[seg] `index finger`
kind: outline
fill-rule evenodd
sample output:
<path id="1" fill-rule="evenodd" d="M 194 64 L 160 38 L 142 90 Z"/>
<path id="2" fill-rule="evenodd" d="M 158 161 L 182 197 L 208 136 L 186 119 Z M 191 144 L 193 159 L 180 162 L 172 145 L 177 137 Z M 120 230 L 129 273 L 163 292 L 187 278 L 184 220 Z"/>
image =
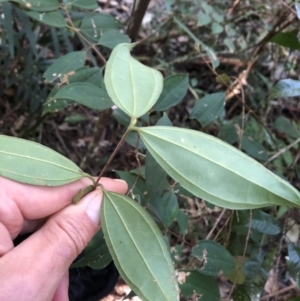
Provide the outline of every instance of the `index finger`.
<path id="1" fill-rule="evenodd" d="M 17 205 L 25 219 L 39 219 L 51 215 L 65 207 L 71 203 L 74 196 L 79 190 L 86 187 L 91 184 L 91 180 L 87 178 L 84 178 L 72 183 L 66 185 L 55 187 L 36 186 L 20 183 L 4 178 L 0 177 L 0 188 L 2 197 L 13 200 Z M 99 181 L 107 190 L 123 194 L 127 192 L 127 186 L 126 182 L 103 177 Z"/>

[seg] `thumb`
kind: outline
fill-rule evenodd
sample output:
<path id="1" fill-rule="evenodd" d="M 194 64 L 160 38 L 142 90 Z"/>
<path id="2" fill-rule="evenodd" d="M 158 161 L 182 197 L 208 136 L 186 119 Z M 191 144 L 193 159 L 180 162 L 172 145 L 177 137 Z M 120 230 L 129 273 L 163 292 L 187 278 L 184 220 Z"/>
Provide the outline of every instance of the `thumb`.
<path id="1" fill-rule="evenodd" d="M 100 207 L 103 194 L 101 190 L 97 189 L 83 198 L 77 205 L 70 205 L 51 217 L 41 228 L 17 247 L 2 257 L 2 269 L 6 262 L 9 266 L 6 276 L 7 281 L 13 275 L 12 283 L 20 281 L 24 290 L 22 293 L 26 300 L 51 300 L 58 286 L 66 271 L 74 260 L 82 251 L 100 228 Z M 21 277 L 17 280 L 15 277 Z"/>

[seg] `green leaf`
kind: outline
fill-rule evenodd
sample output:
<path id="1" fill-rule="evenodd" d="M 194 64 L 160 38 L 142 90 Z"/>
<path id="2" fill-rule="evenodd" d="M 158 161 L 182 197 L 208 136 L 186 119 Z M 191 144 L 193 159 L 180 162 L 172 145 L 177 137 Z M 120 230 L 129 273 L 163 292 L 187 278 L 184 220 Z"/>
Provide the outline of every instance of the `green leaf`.
<path id="1" fill-rule="evenodd" d="M 167 227 L 169 227 L 172 223 L 178 212 L 178 203 L 177 198 L 174 192 L 169 191 L 164 194 L 162 198 L 156 196 L 152 197 L 149 204 L 151 209 L 155 212 L 155 216 L 157 216 L 162 223 Z"/>
<path id="2" fill-rule="evenodd" d="M 52 98 L 56 100 L 62 99 L 63 100 L 67 99 L 68 100 L 74 101 L 92 109 L 100 110 L 104 110 L 112 106 L 113 104 L 104 88 L 101 88 L 95 85 L 84 82 L 76 83 L 70 84 L 61 88 Z M 49 102 L 48 105 L 49 107 Z"/>
<path id="3" fill-rule="evenodd" d="M 110 29 L 118 28 L 119 24 L 119 23 L 113 16 L 105 14 L 99 13 L 94 13 L 92 14 L 86 15 L 83 19 L 80 27 L 80 31 L 87 37 L 93 41 L 98 42 L 102 34 L 106 31 Z"/>
<path id="4" fill-rule="evenodd" d="M 287 47 L 293 50 L 300 49 L 300 44 L 296 33 L 290 32 L 278 32 L 277 34 L 272 37 L 269 41 L 285 47 Z"/>
<path id="5" fill-rule="evenodd" d="M 263 146 L 262 144 L 257 141 L 253 140 L 253 138 L 252 137 L 243 135 L 242 140 L 242 148 L 246 153 L 252 157 L 262 161 L 267 161 L 268 159 L 267 151 L 266 150 Z"/>
<path id="6" fill-rule="evenodd" d="M 197 245 L 192 248 L 192 255 L 201 261 L 202 266 L 198 271 L 203 274 L 211 276 L 215 276 L 226 275 L 230 273 L 235 269 L 236 265 L 234 260 L 232 256 L 227 249 L 218 243 L 214 241 L 208 240 L 202 240 L 197 243 Z"/>
<path id="7" fill-rule="evenodd" d="M 251 224 L 251 228 L 265 234 L 270 235 L 275 235 L 280 234 L 281 230 L 276 219 L 270 215 L 260 210 L 254 210 L 253 213 L 251 223 L 250 222 L 245 225 L 248 229 Z"/>
<path id="8" fill-rule="evenodd" d="M 224 29 L 223 26 L 216 22 L 214 22 L 211 24 L 211 28 L 212 34 L 218 34 L 222 33 Z"/>
<path id="9" fill-rule="evenodd" d="M 84 250 L 84 257 L 71 265 L 71 268 L 75 268 L 88 266 L 93 268 L 96 269 L 101 269 L 107 266 L 112 260 L 112 258 L 109 252 L 108 248 L 104 239 L 103 231 L 101 230 L 97 232 L 97 233 L 93 238 L 88 245 Z"/>
<path id="10" fill-rule="evenodd" d="M 65 157 L 54 151 L 44 146 L 37 143 L 17 138 L 0 135 L 0 175 L 7 178 L 23 183 L 45 186 L 60 186 L 75 181 L 88 175 L 83 172 L 77 165 Z"/>
<path id="11" fill-rule="evenodd" d="M 188 90 L 189 83 L 188 82 L 188 75 L 184 74 L 176 74 L 166 78 L 164 81 L 163 88 L 162 92 L 158 100 L 152 109 L 152 110 L 157 111 L 163 111 L 168 109 L 178 104 L 183 99 L 186 94 Z"/>
<path id="12" fill-rule="evenodd" d="M 58 99 L 52 98 L 50 97 L 43 105 L 43 110 L 42 115 L 44 115 L 48 113 L 52 113 L 61 111 L 62 110 L 71 104 L 75 103 L 74 102 L 74 101 L 66 99 Z"/>
<path id="13" fill-rule="evenodd" d="M 185 212 L 181 211 L 183 210 L 178 210 L 177 215 L 177 221 L 179 225 L 180 231 L 183 235 L 184 237 L 188 232 L 188 217 Z"/>
<path id="14" fill-rule="evenodd" d="M 114 109 L 113 107 L 113 116 L 118 122 L 126 127 L 128 127 L 130 124 L 131 119 L 130 118 L 127 114 L 118 108 Z"/>
<path id="15" fill-rule="evenodd" d="M 94 85 L 99 86 L 101 85 L 102 77 L 102 69 L 97 67 L 93 67 L 93 68 L 85 66 L 75 71 L 75 73 L 68 78 L 69 83 L 82 82 L 86 82 Z"/>
<path id="16" fill-rule="evenodd" d="M 140 298 L 146 301 L 172 301 L 179 300 L 179 291 L 177 282 L 169 251 L 166 245 L 163 237 L 160 231 L 148 213 L 137 203 L 125 196 L 105 191 L 102 203 L 101 214 L 101 218 L 104 235 L 115 264 L 119 271 L 122 277 L 130 286 Z"/>
<path id="17" fill-rule="evenodd" d="M 148 112 L 157 100 L 162 90 L 163 84 L 163 79 L 161 73 L 140 63 L 130 55 L 130 51 L 136 44 L 120 44 L 115 47 L 107 63 L 104 78 L 108 94 L 116 105 L 126 113 L 133 118 L 137 118 Z"/>
<path id="18" fill-rule="evenodd" d="M 147 152 L 146 156 L 145 165 L 146 175 L 145 177 L 146 181 L 147 189 L 150 195 L 151 195 L 158 191 L 162 186 L 166 177 L 166 173 L 153 157 L 150 152 Z"/>
<path id="19" fill-rule="evenodd" d="M 268 96 L 268 100 L 279 98 L 284 97 L 282 98 L 298 96 L 300 95 L 300 82 L 299 80 L 287 79 L 283 79 L 285 80 L 280 80 L 270 91 Z"/>
<path id="20" fill-rule="evenodd" d="M 56 0 L 14 0 L 10 0 L 10 2 L 14 2 L 19 4 L 31 10 L 41 12 L 45 12 L 55 10 L 59 8 L 59 2 Z M 7 0 L 0 0 L 0 2 L 7 2 Z"/>
<path id="21" fill-rule="evenodd" d="M 281 116 L 279 116 L 276 120 L 274 124 L 275 128 L 280 131 L 284 133 L 292 138 L 297 139 L 300 135 L 297 130 L 295 126 L 292 124 L 290 120 L 285 117 Z"/>
<path id="22" fill-rule="evenodd" d="M 157 121 L 156 125 L 165 126 L 173 126 L 173 125 L 167 114 L 164 112 L 162 117 Z"/>
<path id="23" fill-rule="evenodd" d="M 142 206 L 146 205 L 146 198 L 144 194 L 147 190 L 146 184 L 144 179 L 140 178 L 139 178 L 137 182 L 136 181 L 137 176 L 131 173 L 122 171 L 116 171 L 116 172 L 120 177 L 122 179 L 126 181 L 128 185 L 128 188 L 133 190 L 133 194 L 140 204 L 144 205 Z"/>
<path id="24" fill-rule="evenodd" d="M 79 114 L 73 114 L 69 116 L 67 116 L 64 120 L 64 121 L 69 123 L 72 124 L 76 124 L 81 122 L 88 121 L 88 118 Z"/>
<path id="25" fill-rule="evenodd" d="M 208 25 L 212 21 L 210 16 L 209 15 L 205 13 L 200 11 L 198 14 L 198 23 L 202 26 Z"/>
<path id="26" fill-rule="evenodd" d="M 220 128 L 220 130 L 218 136 L 218 138 L 230 144 L 232 144 L 238 141 L 239 138 L 237 132 L 237 126 L 236 128 L 235 124 L 229 123 L 224 125 Z"/>
<path id="27" fill-rule="evenodd" d="M 220 64 L 219 60 L 216 55 L 216 54 L 213 49 L 209 47 L 197 38 L 181 21 L 175 17 L 174 18 L 175 23 L 177 23 L 179 27 L 185 31 L 194 41 L 198 46 L 198 47 L 202 47 L 205 52 L 206 52 L 212 63 L 213 69 L 216 69 L 219 65 Z"/>
<path id="28" fill-rule="evenodd" d="M 75 71 L 76 70 L 84 66 L 85 62 L 86 52 L 84 51 L 74 51 L 76 52 L 71 52 L 63 56 L 55 61 L 46 71 L 43 75 L 43 76 L 47 82 L 52 82 L 56 79 L 59 78 L 62 80 L 64 76 Z"/>
<path id="29" fill-rule="evenodd" d="M 98 43 L 101 45 L 106 47 L 112 49 L 119 44 L 124 43 L 130 43 L 130 39 L 127 35 L 123 34 L 118 30 L 114 29 L 109 29 L 103 33 L 100 38 Z"/>
<path id="30" fill-rule="evenodd" d="M 78 7 L 86 9 L 96 9 L 98 7 L 97 2 L 96 0 L 72 0 L 68 2 L 77 7 Z"/>
<path id="31" fill-rule="evenodd" d="M 190 270 L 181 270 L 177 272 L 178 280 L 181 292 L 187 298 L 195 297 L 196 300 L 207 301 L 220 301 L 220 296 L 218 284 L 216 280 L 212 277 L 200 274 L 198 271 Z"/>
<path id="32" fill-rule="evenodd" d="M 24 11 L 28 16 L 42 23 L 55 27 L 62 28 L 67 26 L 67 23 L 62 15 L 59 11 L 44 12 L 28 11 Z"/>
<path id="33" fill-rule="evenodd" d="M 196 196 L 204 199 L 218 206 L 234 209 L 247 209 L 275 205 L 300 206 L 300 194 L 295 188 L 257 162 L 240 151 L 216 138 L 206 134 L 191 130 L 171 127 L 154 126 L 152 127 L 132 128 L 138 132 L 147 148 L 155 159 L 175 181 L 179 182 L 182 186 Z"/>
<path id="34" fill-rule="evenodd" d="M 195 105 L 190 115 L 190 118 L 195 119 L 197 119 L 201 124 L 204 127 L 208 125 L 220 116 L 224 108 L 225 98 L 225 93 L 223 92 L 217 92 L 219 93 L 215 93 L 207 95 L 200 99 Z"/>
<path id="35" fill-rule="evenodd" d="M 6 33 L 6 36 L 8 41 L 10 54 L 13 59 L 14 57 L 14 51 L 15 43 L 14 34 L 14 30 L 13 25 L 14 27 L 14 22 L 12 12 L 12 5 L 9 3 L 4 3 L 2 4 L 3 16 L 3 26 Z"/>

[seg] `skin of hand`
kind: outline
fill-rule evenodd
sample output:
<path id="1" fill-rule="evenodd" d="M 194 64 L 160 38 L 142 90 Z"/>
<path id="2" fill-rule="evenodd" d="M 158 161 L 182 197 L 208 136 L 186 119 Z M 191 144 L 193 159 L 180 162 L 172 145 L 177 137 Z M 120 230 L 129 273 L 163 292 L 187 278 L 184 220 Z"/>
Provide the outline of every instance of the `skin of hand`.
<path id="1" fill-rule="evenodd" d="M 74 259 L 78 256 L 101 227 L 100 216 L 100 208 L 102 197 L 102 190 L 98 188 L 86 196 L 75 205 L 72 204 L 72 198 L 80 189 L 90 185 L 90 179 L 83 179 L 60 187 L 49 187 L 33 186 L 19 183 L 0 177 L 0 300 L 11 301 L 68 301 L 68 269 Z M 124 181 L 103 178 L 99 181 L 107 190 L 123 194 L 127 192 L 127 185 Z M 35 231 L 30 237 L 14 248 L 13 241 L 18 235 Z"/>

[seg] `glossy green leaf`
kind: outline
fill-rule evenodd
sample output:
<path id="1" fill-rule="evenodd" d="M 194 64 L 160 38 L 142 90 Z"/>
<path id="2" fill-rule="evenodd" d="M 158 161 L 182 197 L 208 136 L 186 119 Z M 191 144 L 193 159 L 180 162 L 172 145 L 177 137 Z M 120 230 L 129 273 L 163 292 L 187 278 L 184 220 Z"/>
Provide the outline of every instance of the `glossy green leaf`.
<path id="1" fill-rule="evenodd" d="M 101 229 L 93 238 L 88 245 L 84 250 L 84 257 L 77 261 L 71 265 L 71 268 L 75 268 L 88 266 L 93 268 L 96 269 L 101 269 L 107 266 L 112 260 L 112 258 L 109 252 L 108 248 L 104 239 L 103 231 Z"/>
<path id="2" fill-rule="evenodd" d="M 285 80 L 280 80 L 270 91 L 268 96 L 268 100 L 279 98 L 284 97 L 282 98 L 298 96 L 300 95 L 300 82 L 299 80 L 287 79 L 283 79 Z"/>
<path id="3" fill-rule="evenodd" d="M 98 13 L 94 13 L 86 15 L 83 19 L 80 27 L 80 31 L 87 37 L 93 41 L 98 42 L 102 34 L 106 31 L 110 29 L 118 28 L 119 24 L 119 23 L 113 16 L 96 12 Z"/>
<path id="4" fill-rule="evenodd" d="M 138 132 L 147 148 L 154 158 L 165 170 L 171 177 L 194 195 L 218 206 L 234 209 L 247 209 L 275 205 L 300 206 L 300 194 L 294 187 L 270 171 L 253 159 L 231 146 L 212 136 L 192 130 L 172 127 L 155 126 L 153 127 L 133 128 Z"/>
<path id="5" fill-rule="evenodd" d="M 77 7 L 83 8 L 86 9 L 96 9 L 98 7 L 97 2 L 97 0 L 72 0 L 68 1 L 68 2 Z"/>
<path id="6" fill-rule="evenodd" d="M 168 109 L 173 106 L 177 105 L 183 99 L 186 94 L 187 93 L 189 84 L 188 79 L 188 75 L 184 74 L 176 74 L 168 77 L 164 80 L 163 89 L 161 95 L 152 109 L 152 110 L 157 111 L 163 111 Z"/>
<path id="7" fill-rule="evenodd" d="M 215 276 L 226 275 L 230 273 L 235 269 L 236 265 L 234 260 L 232 256 L 227 249 L 218 243 L 214 241 L 210 240 L 202 240 L 197 243 L 192 249 L 192 255 L 201 261 L 201 266 L 198 271 L 203 274 L 211 276 Z"/>
<path id="8" fill-rule="evenodd" d="M 101 214 L 101 218 L 104 235 L 111 254 L 116 265 L 122 277 L 142 300 L 149 301 L 172 301 L 179 300 L 179 290 L 169 251 L 165 243 L 163 236 L 149 214 L 137 203 L 128 197 L 110 192 L 104 191 L 104 197 L 102 203 Z"/>
<path id="9" fill-rule="evenodd" d="M 86 52 L 84 51 L 74 51 L 76 52 L 71 52 L 63 56 L 55 61 L 46 71 L 43 75 L 43 76 L 47 82 L 51 82 L 58 78 L 63 79 L 64 76 L 68 74 L 72 73 L 76 70 L 84 66 L 85 62 Z"/>
<path id="10" fill-rule="evenodd" d="M 24 11 L 28 16 L 44 24 L 46 24 L 55 27 L 62 28 L 67 26 L 67 23 L 64 18 L 62 14 L 58 11 L 44 12 L 28 11 Z"/>
<path id="11" fill-rule="evenodd" d="M 293 243 L 289 243 L 288 246 L 288 255 L 287 266 L 289 271 L 294 277 L 299 278 L 300 272 L 300 247 Z"/>
<path id="12" fill-rule="evenodd" d="M 105 76 L 104 78 L 107 91 L 109 95 L 115 104 L 126 113 L 133 118 L 137 118 L 143 115 L 150 110 L 157 100 L 162 90 L 163 80 L 161 73 L 140 63 L 130 55 L 130 51 L 134 46 L 136 44 L 120 44 L 115 47 L 107 63 L 105 71 Z"/>
<path id="13" fill-rule="evenodd" d="M 224 108 L 225 98 L 225 93 L 223 92 L 219 92 L 217 93 L 213 93 L 205 96 L 198 101 L 197 102 L 194 107 L 190 115 L 190 118 L 195 119 L 197 119 L 201 124 L 204 127 L 208 125 L 220 116 Z"/>
<path id="14" fill-rule="evenodd" d="M 119 44 L 124 43 L 130 43 L 130 39 L 127 35 L 123 34 L 118 30 L 114 29 L 109 29 L 103 33 L 100 38 L 98 43 L 101 45 L 106 47 L 112 49 Z"/>
<path id="15" fill-rule="evenodd" d="M 268 160 L 268 157 L 267 152 L 263 145 L 257 141 L 253 140 L 253 138 L 252 137 L 243 135 L 242 140 L 242 149 L 249 155 L 254 158 L 259 160 L 264 161 Z"/>
<path id="16" fill-rule="evenodd" d="M 167 191 L 161 198 L 157 196 L 155 196 L 151 197 L 149 204 L 150 208 L 151 208 L 152 212 L 156 212 L 154 216 L 158 218 L 161 223 L 167 227 L 169 227 L 172 223 L 177 214 L 178 210 L 178 205 L 177 196 L 173 193 L 175 192 Z"/>
<path id="17" fill-rule="evenodd" d="M 174 18 L 175 23 L 177 23 L 179 27 L 185 31 L 194 41 L 198 46 L 198 47 L 202 49 L 206 52 L 212 63 L 213 68 L 216 69 L 219 65 L 220 63 L 218 58 L 214 50 L 205 44 L 196 37 L 180 20 L 175 17 Z"/>
<path id="18" fill-rule="evenodd" d="M 276 120 L 274 124 L 275 128 L 280 131 L 293 138 L 296 139 L 300 136 L 300 134 L 297 130 L 296 127 L 292 124 L 290 120 L 285 117 L 281 116 L 279 116 Z"/>
<path id="19" fill-rule="evenodd" d="M 280 228 L 276 219 L 270 215 L 260 210 L 254 210 L 252 216 L 252 218 L 251 223 L 246 223 L 247 230 L 251 224 L 251 228 L 265 234 L 270 235 L 276 235 L 280 233 L 281 233 L 281 228 Z"/>
<path id="20" fill-rule="evenodd" d="M 45 12 L 55 10 L 59 8 L 59 2 L 56 0 L 14 0 L 10 0 L 10 2 L 14 2 L 19 4 L 31 10 L 41 12 Z M 0 0 L 0 2 L 7 2 L 7 0 Z"/>
<path id="21" fill-rule="evenodd" d="M 22 139 L 0 135 L 0 175 L 4 177 L 20 182 L 34 185 L 51 186 L 60 186 L 77 180 L 83 177 L 87 176 L 77 165 L 65 157 L 54 151 L 40 144 Z"/>
<path id="22" fill-rule="evenodd" d="M 216 280 L 212 277 L 205 275 L 200 274 L 198 271 L 190 270 L 179 270 L 177 274 L 180 289 L 184 297 L 189 298 L 193 297 L 199 300 L 204 301 L 220 301 L 220 296 L 218 284 Z"/>
<path id="23" fill-rule="evenodd" d="M 281 46 L 287 47 L 293 50 L 300 49 L 300 44 L 296 33 L 292 32 L 278 32 L 277 34 L 272 37 L 269 41 L 277 44 Z"/>
<path id="24" fill-rule="evenodd" d="M 100 110 L 104 110 L 112 106 L 113 104 L 104 88 L 99 87 L 89 83 L 83 82 L 81 83 L 76 83 L 70 84 L 61 88 L 52 98 L 56 100 L 63 99 L 71 100 L 86 106 L 92 109 Z M 49 102 L 48 105 L 49 107 Z"/>

